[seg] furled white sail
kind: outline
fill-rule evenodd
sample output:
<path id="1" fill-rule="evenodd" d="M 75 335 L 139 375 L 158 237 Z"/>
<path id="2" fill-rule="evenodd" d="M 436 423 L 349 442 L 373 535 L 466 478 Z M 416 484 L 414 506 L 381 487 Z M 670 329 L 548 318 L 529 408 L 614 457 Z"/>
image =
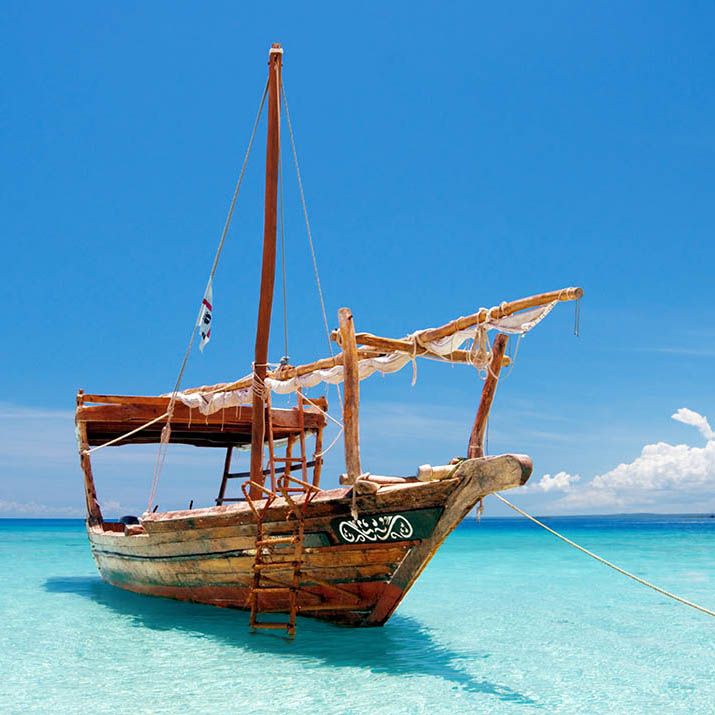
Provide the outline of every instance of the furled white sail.
<path id="1" fill-rule="evenodd" d="M 489 318 L 484 322 L 456 332 L 446 337 L 434 341 L 424 342 L 417 340 L 418 333 L 408 337 L 416 340 L 419 345 L 436 354 L 445 356 L 461 348 L 466 341 L 478 339 L 478 332 L 486 330 L 496 330 L 510 334 L 523 335 L 534 327 L 551 311 L 558 301 L 553 302 L 498 319 Z M 252 386 L 244 388 L 211 392 L 178 393 L 177 398 L 188 407 L 207 415 L 223 409 L 252 402 Z M 277 394 L 286 394 L 315 386 L 323 382 L 331 384 L 341 383 L 344 378 L 344 370 L 342 364 L 326 369 L 317 369 L 307 374 L 282 380 L 266 377 L 264 384 L 267 389 Z M 361 359 L 358 364 L 359 377 L 362 381 L 376 372 L 385 374 L 397 372 L 413 360 L 415 356 L 405 352 L 394 351 L 383 356 Z"/>

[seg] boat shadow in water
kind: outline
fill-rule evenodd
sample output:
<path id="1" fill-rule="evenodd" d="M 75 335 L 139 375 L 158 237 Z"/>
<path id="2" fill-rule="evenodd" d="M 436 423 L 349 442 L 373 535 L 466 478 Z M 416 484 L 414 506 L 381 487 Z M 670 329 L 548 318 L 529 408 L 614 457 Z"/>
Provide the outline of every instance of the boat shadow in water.
<path id="1" fill-rule="evenodd" d="M 245 650 L 284 656 L 288 654 L 303 659 L 317 659 L 332 667 L 358 667 L 390 675 L 426 675 L 440 678 L 468 691 L 488 695 L 517 704 L 539 706 L 539 702 L 508 687 L 475 677 L 459 666 L 460 662 L 473 663 L 490 655 L 478 651 L 456 652 L 437 643 L 427 628 L 414 618 L 396 613 L 384 627 L 358 629 L 344 628 L 307 618 L 299 618 L 297 637 L 291 642 L 273 632 L 250 632 L 248 612 L 139 595 L 110 586 L 97 577 L 47 578 L 44 587 L 50 593 L 70 593 L 82 596 L 127 618 L 133 626 L 163 631 L 181 631 L 192 637 L 205 638 Z"/>

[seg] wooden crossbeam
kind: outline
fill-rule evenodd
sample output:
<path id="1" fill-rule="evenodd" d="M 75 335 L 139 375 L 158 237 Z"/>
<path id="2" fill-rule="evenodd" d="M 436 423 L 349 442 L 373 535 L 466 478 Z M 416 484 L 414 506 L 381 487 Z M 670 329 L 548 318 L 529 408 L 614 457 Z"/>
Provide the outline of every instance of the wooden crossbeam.
<path id="1" fill-rule="evenodd" d="M 492 320 L 505 317 L 526 309 L 548 304 L 554 301 L 568 301 L 581 299 L 584 290 L 577 287 L 570 287 L 556 291 L 552 291 L 505 303 L 486 312 L 482 311 L 451 321 L 440 327 L 418 331 L 413 338 L 399 340 L 378 336 L 368 333 L 356 333 L 356 344 L 388 352 L 398 351 L 413 354 L 417 348 L 417 355 L 432 354 L 420 345 L 443 338 L 470 327 L 486 322 L 488 314 Z M 457 362 L 469 362 L 468 351 L 456 351 L 450 355 L 440 357 Z M 339 331 L 335 330 L 330 334 L 333 341 L 339 342 Z"/>

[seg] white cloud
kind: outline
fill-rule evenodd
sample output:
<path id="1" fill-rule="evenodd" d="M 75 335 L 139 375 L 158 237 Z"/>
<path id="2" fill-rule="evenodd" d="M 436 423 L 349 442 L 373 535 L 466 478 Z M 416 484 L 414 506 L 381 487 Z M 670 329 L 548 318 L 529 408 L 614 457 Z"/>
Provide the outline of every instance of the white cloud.
<path id="1" fill-rule="evenodd" d="M 696 447 L 685 444 L 673 445 L 663 442 L 645 445 L 636 459 L 629 463 L 623 463 L 611 470 L 595 477 L 589 482 L 574 487 L 575 479 L 562 471 L 553 477 L 546 475 L 530 491 L 540 490 L 546 492 L 560 490 L 569 492 L 551 505 L 557 511 L 572 511 L 576 509 L 596 510 L 605 508 L 646 507 L 655 502 L 655 494 L 661 501 L 669 492 L 673 497 L 676 493 L 702 495 L 703 491 L 715 487 L 715 434 L 704 416 L 686 408 L 681 408 L 671 417 L 677 421 L 696 427 L 707 441 L 705 447 Z"/>
<path id="2" fill-rule="evenodd" d="M 710 484 L 715 486 L 715 441 L 710 441 L 704 448 L 692 447 L 684 444 L 672 445 L 663 442 L 646 445 L 642 448 L 641 455 L 629 464 L 621 464 L 612 470 L 594 478 L 591 484 L 597 488 L 609 488 L 633 490 L 692 489 Z"/>
<path id="3" fill-rule="evenodd" d="M 530 485 L 523 488 L 523 491 L 539 491 L 543 492 L 560 491 L 567 491 L 571 489 L 575 483 L 581 480 L 580 475 L 572 475 L 562 471 L 552 476 L 549 474 L 544 474 L 539 482 Z"/>
<path id="4" fill-rule="evenodd" d="M 624 508 L 636 501 L 632 498 L 620 495 L 616 491 L 609 489 L 585 488 L 581 490 L 575 490 L 556 501 L 553 506 L 559 511 L 572 512 L 575 510 L 592 510 L 618 508 Z M 637 503 L 651 503 L 651 500 L 646 500 L 640 499 Z"/>
<path id="5" fill-rule="evenodd" d="M 85 511 L 76 507 L 66 506 L 57 506 L 41 504 L 34 502 L 21 503 L 10 501 L 0 500 L 0 513 L 19 517 L 36 518 L 61 517 L 65 518 L 72 517 L 80 518 L 85 516 Z"/>
<path id="6" fill-rule="evenodd" d="M 675 420 L 696 427 L 707 441 L 715 440 L 715 433 L 711 428 L 706 418 L 698 413 L 686 408 L 679 408 L 671 417 Z"/>
<path id="7" fill-rule="evenodd" d="M 123 516 L 123 515 L 132 513 L 132 509 L 128 507 L 124 507 L 118 500 L 107 500 L 101 502 L 100 506 L 101 506 L 102 513 L 105 518 L 110 518 Z"/>

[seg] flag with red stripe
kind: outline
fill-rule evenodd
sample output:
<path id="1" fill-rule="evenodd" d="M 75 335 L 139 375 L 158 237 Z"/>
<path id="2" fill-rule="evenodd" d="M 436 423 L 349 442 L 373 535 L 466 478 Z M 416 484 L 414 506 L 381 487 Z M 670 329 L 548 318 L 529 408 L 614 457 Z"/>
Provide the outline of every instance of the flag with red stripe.
<path id="1" fill-rule="evenodd" d="M 209 342 L 211 334 L 212 310 L 212 285 L 209 284 L 202 301 L 202 305 L 197 325 L 201 338 L 201 342 L 199 346 L 200 351 L 203 352 L 205 345 Z"/>

